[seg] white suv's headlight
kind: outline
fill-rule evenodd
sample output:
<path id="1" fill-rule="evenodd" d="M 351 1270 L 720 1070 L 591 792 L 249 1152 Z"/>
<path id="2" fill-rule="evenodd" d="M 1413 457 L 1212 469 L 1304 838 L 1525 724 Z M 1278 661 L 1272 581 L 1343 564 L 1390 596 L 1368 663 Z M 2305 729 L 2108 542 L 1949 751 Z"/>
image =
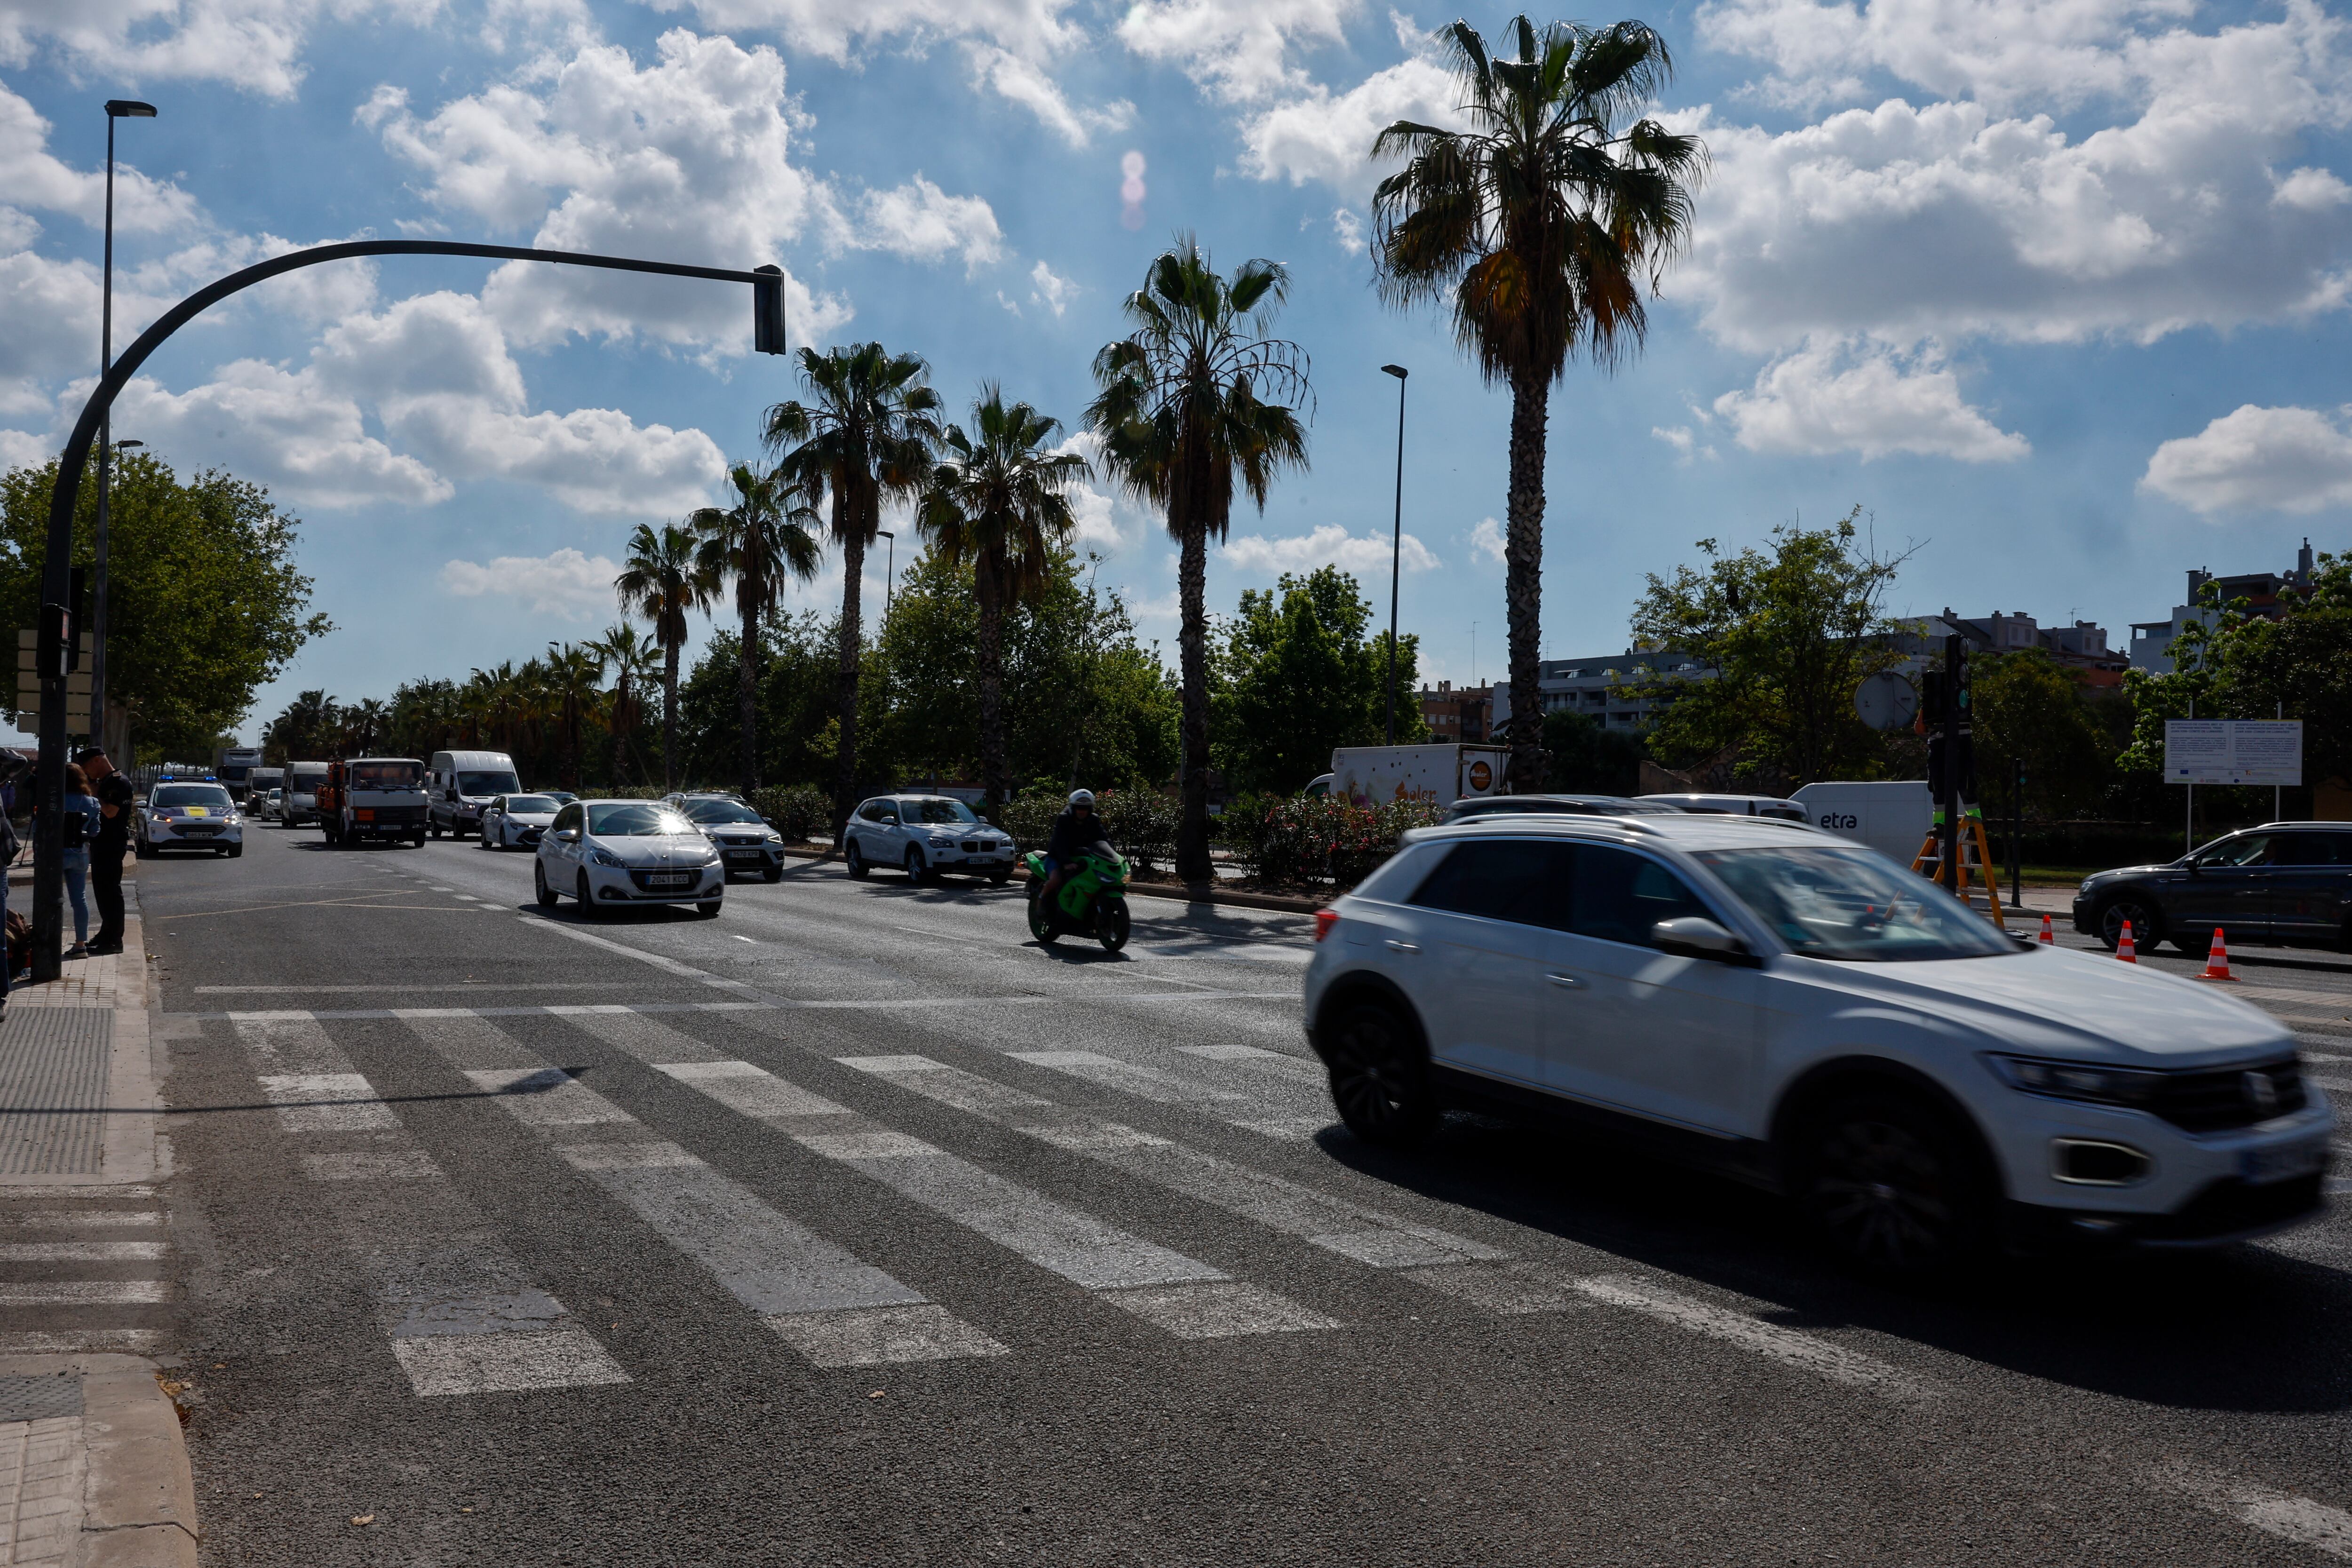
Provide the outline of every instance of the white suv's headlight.
<path id="1" fill-rule="evenodd" d="M 2168 1076 L 2162 1072 L 2077 1062 L 1990 1054 L 1985 1059 L 2006 1082 L 2021 1091 L 2065 1100 L 2127 1106 L 2142 1106 L 2158 1097 Z"/>

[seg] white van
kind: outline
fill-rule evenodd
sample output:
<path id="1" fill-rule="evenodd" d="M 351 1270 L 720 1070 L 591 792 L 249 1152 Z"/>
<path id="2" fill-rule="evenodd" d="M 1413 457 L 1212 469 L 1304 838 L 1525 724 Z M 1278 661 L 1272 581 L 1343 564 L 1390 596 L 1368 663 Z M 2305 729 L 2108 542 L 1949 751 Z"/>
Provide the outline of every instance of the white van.
<path id="1" fill-rule="evenodd" d="M 1864 844 L 1906 868 L 1912 865 L 1932 825 L 1933 805 L 1926 780 L 1906 781 L 1822 782 L 1807 784 L 1794 791 L 1791 798 L 1805 807 L 1814 826 Z"/>
<path id="2" fill-rule="evenodd" d="M 296 761 L 289 763 L 285 771 L 284 794 L 278 819 L 286 826 L 302 826 L 318 821 L 317 792 L 328 778 L 329 763 L 324 761 Z"/>
<path id="3" fill-rule="evenodd" d="M 478 836 L 481 809 L 497 796 L 523 792 L 515 764 L 508 754 L 485 751 L 442 751 L 432 754 L 425 783 L 430 833 L 436 837 L 446 831 L 457 837 Z"/>

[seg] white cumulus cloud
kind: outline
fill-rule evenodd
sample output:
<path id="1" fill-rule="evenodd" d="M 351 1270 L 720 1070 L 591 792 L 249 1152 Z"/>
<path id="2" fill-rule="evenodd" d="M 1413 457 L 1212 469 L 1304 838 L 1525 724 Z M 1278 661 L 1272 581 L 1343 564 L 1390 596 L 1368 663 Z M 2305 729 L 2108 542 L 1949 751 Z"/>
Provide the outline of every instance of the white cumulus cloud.
<path id="1" fill-rule="evenodd" d="M 0 0 L 0 65 L 25 66 L 45 47 L 66 59 L 78 73 L 110 81 L 217 80 L 268 97 L 290 98 L 303 75 L 300 55 L 309 32 L 321 18 L 353 19 L 380 16 L 394 22 L 429 23 L 442 8 L 433 0 Z"/>
<path id="2" fill-rule="evenodd" d="M 1938 456 L 1971 462 L 2008 461 L 2025 457 L 2032 448 L 2023 437 L 2002 430 L 1963 399 L 1957 376 L 1931 354 L 1900 357 L 1878 344 L 1833 342 L 1810 344 L 1763 367 L 1751 390 L 1728 392 L 1716 400 L 1714 413 L 1729 423 L 1740 446 L 1752 451 L 1807 455 L 1854 452 L 1866 460 L 1900 453 Z M 1653 432 L 1682 449 L 1688 449 L 1669 432 Z"/>
<path id="3" fill-rule="evenodd" d="M 544 556 L 499 556 L 484 564 L 462 559 L 447 560 L 440 574 L 443 587 L 453 595 L 472 598 L 497 594 L 523 601 L 531 612 L 578 621 L 610 613 L 615 602 L 614 583 L 621 569 L 609 557 L 587 555 L 576 548 L 563 546 Z"/>
<path id="4" fill-rule="evenodd" d="M 794 115 L 786 95 L 783 60 L 774 50 L 673 29 L 657 41 L 655 61 L 640 69 L 624 47 L 596 45 L 527 68 L 513 80 L 451 101 L 420 120 L 400 89 L 382 88 L 359 112 L 394 153 L 422 171 L 428 201 L 554 248 L 745 268 L 773 261 L 830 208 L 821 185 L 790 160 Z M 651 338 L 724 353 L 748 350 L 751 315 L 743 290 L 709 283 L 519 262 L 495 271 L 483 296 L 510 332 L 527 343 L 552 342 L 574 332 Z M 848 320 L 840 300 L 814 297 L 796 277 L 786 287 L 794 341 L 819 341 Z"/>
<path id="5" fill-rule="evenodd" d="M 2261 510 L 2308 513 L 2329 508 L 2352 507 L 2352 407 L 2329 414 L 2300 406 L 2262 407 L 2249 404 L 2210 422 L 2199 435 L 2165 441 L 2152 455 L 2140 488 L 2168 497 L 2208 516 Z"/>
<path id="6" fill-rule="evenodd" d="M 837 220 L 839 242 L 851 248 L 876 249 L 916 259 L 935 261 L 960 255 L 969 271 L 1003 258 L 1003 234 L 988 202 L 977 196 L 952 196 L 918 173 L 909 182 L 887 191 L 867 191 Z"/>
<path id="7" fill-rule="evenodd" d="M 1277 90 L 1307 85 L 1302 68 L 1290 58 L 1292 51 L 1343 43 L 1345 22 L 1360 10 L 1359 0 L 1136 0 L 1118 25 L 1118 34 L 1129 48 L 1147 58 L 1174 64 L 1218 97 L 1235 101 L 1261 100 Z"/>
<path id="8" fill-rule="evenodd" d="M 1496 565 L 1505 564 L 1507 542 L 1501 523 L 1492 516 L 1482 519 L 1472 530 L 1469 540 L 1473 559 L 1484 559 Z"/>
<path id="9" fill-rule="evenodd" d="M 1040 260 L 1034 265 L 1030 275 L 1033 286 L 1033 301 L 1047 309 L 1057 319 L 1063 316 L 1070 299 L 1077 292 L 1076 286 L 1068 279 L 1055 274 L 1045 261 Z"/>
<path id="10" fill-rule="evenodd" d="M 1400 119 L 1450 126 L 1460 122 L 1460 89 L 1449 72 L 1433 60 L 1417 56 L 1374 74 L 1350 89 L 1336 94 L 1319 84 L 1309 84 L 1297 96 L 1251 116 L 1243 126 L 1243 169 L 1262 179 L 1286 179 L 1295 185 L 1316 179 L 1359 201 L 1366 201 L 1381 173 L 1369 156 L 1377 133 Z"/>
<path id="11" fill-rule="evenodd" d="M 1387 574 L 1391 562 L 1391 538 L 1377 534 L 1355 536 L 1341 525 L 1326 522 L 1304 535 L 1283 537 L 1247 535 L 1229 538 L 1221 551 L 1224 562 L 1239 569 L 1270 574 L 1302 573 L 1330 563 L 1360 577 Z M 1406 533 L 1396 547 L 1404 572 L 1419 573 L 1441 569 L 1443 563 L 1416 536 Z"/>

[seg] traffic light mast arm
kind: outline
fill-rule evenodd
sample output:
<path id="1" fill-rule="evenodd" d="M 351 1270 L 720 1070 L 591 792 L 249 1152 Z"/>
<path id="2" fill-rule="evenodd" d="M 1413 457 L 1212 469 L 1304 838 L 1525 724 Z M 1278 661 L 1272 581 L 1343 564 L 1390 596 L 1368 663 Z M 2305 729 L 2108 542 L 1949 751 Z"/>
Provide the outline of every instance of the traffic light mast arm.
<path id="1" fill-rule="evenodd" d="M 120 391 L 151 354 L 184 325 L 220 300 L 285 272 L 336 260 L 386 256 L 418 255 L 531 261 L 750 284 L 754 289 L 755 345 L 761 353 L 784 353 L 783 273 L 773 265 L 744 270 L 525 247 L 437 240 L 385 239 L 346 242 L 289 252 L 228 275 L 189 296 L 159 317 L 110 366 L 84 405 L 61 455 L 52 503 L 41 584 L 37 663 L 42 683 L 37 798 L 53 802 L 61 797 L 64 781 L 66 726 L 63 647 L 47 646 L 58 633 L 48 609 L 68 604 L 72 524 L 81 478 L 103 417 Z M 59 813 L 45 811 L 36 840 L 33 963 L 35 980 L 56 979 L 60 964 L 63 840 Z M 104 715 L 93 715 L 92 724 L 102 730 Z"/>

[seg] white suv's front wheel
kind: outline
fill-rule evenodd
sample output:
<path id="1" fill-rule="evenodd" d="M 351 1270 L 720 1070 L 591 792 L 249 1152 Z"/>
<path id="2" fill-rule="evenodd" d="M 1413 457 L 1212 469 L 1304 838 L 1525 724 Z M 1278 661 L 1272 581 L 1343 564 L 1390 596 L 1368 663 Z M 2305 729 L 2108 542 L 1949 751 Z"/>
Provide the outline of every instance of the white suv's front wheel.
<path id="1" fill-rule="evenodd" d="M 1987 1241 L 1990 1222 L 1990 1184 L 1981 1159 L 1950 1113 L 1920 1095 L 1896 1087 L 1870 1086 L 1842 1091 L 1805 1120 L 1795 1153 L 1795 1194 L 1818 1234 L 1848 1260 L 1875 1273 L 1912 1278 L 1948 1274 L 1979 1255 Z"/>

